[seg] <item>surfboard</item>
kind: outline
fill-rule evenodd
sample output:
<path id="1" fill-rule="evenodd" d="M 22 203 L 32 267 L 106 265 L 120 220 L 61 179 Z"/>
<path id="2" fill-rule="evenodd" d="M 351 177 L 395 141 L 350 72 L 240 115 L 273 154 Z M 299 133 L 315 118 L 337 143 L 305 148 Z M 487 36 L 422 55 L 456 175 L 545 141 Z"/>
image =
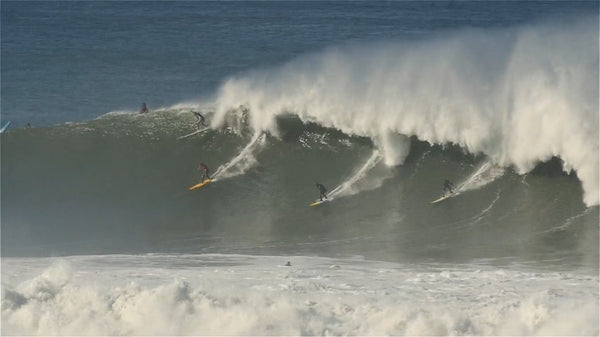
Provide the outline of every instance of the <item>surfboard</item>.
<path id="1" fill-rule="evenodd" d="M 178 137 L 177 140 L 183 139 L 200 133 L 205 131 L 209 129 L 209 127 L 206 127 L 206 128 L 199 130 L 197 130 L 191 133 Z"/>
<path id="2" fill-rule="evenodd" d="M 439 198 L 431 202 L 430 203 L 430 204 L 434 204 L 440 202 L 449 198 L 458 194 L 455 192 L 453 193 L 446 194 Z"/>
<path id="3" fill-rule="evenodd" d="M 12 121 L 7 121 L 7 123 L 0 129 L 0 133 L 4 133 L 6 129 L 10 126 L 11 122 Z"/>
<path id="4" fill-rule="evenodd" d="M 208 179 L 204 181 L 195 185 L 190 187 L 189 189 L 190 191 L 193 190 L 201 188 L 205 186 L 213 181 L 213 179 Z"/>
<path id="5" fill-rule="evenodd" d="M 321 201 L 322 200 L 317 200 L 308 206 L 310 206 L 310 207 L 319 205 L 323 203 L 328 202 L 334 199 L 332 198 L 328 198 L 330 199 L 325 199 Z"/>

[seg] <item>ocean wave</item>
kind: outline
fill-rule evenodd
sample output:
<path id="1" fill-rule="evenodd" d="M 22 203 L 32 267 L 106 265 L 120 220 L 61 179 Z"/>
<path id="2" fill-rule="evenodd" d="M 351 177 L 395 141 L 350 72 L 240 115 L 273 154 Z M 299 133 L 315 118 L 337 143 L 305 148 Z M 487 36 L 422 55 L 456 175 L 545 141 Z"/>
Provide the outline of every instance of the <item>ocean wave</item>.
<path id="1" fill-rule="evenodd" d="M 570 25 L 545 23 L 502 30 L 463 30 L 425 41 L 392 41 L 333 48 L 294 60 L 285 65 L 229 79 L 220 88 L 216 98 L 216 115 L 214 125 L 222 125 L 231 111 L 241 106 L 248 108 L 250 125 L 259 133 L 265 130 L 278 134 L 276 115 L 293 113 L 305 121 L 340 130 L 346 134 L 369 137 L 377 144 L 387 165 L 401 164 L 406 156 L 411 135 L 431 144 L 454 144 L 473 154 L 484 154 L 499 166 L 512 167 L 520 174 L 529 173 L 538 163 L 559 157 L 566 172 L 575 171 L 584 186 L 583 200 L 589 207 L 599 203 L 598 132 L 598 45 L 597 18 L 576 17 Z"/>

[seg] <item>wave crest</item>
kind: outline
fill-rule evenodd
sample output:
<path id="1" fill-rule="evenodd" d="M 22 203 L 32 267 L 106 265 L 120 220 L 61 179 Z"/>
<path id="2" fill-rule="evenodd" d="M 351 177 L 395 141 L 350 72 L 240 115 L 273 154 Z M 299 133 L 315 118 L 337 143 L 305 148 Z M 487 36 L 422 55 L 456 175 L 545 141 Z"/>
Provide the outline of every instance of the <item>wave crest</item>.
<path id="1" fill-rule="evenodd" d="M 598 134 L 598 44 L 597 20 L 593 18 L 578 18 L 577 22 L 567 27 L 548 24 L 493 31 L 464 30 L 426 41 L 393 41 L 334 48 L 294 60 L 282 66 L 230 79 L 220 88 L 216 101 L 217 110 L 214 126 L 224 122 L 228 111 L 241 105 L 248 107 L 251 126 L 256 130 L 278 133 L 275 116 L 292 112 L 303 120 L 338 129 L 348 134 L 370 137 L 380 146 L 387 165 L 399 165 L 408 154 L 405 141 L 390 141 L 390 134 L 413 136 L 433 144 L 456 144 L 471 153 L 487 155 L 494 163 L 513 167 L 521 174 L 533 169 L 537 163 L 560 156 L 565 171 L 575 170 L 584 187 L 584 202 L 589 206 L 599 203 Z"/>

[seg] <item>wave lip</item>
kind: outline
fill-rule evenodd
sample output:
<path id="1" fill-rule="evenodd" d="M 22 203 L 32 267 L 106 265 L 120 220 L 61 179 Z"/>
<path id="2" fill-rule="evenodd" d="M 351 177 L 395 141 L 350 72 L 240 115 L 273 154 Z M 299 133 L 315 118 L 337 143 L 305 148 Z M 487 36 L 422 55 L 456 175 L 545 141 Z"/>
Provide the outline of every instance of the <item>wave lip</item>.
<path id="1" fill-rule="evenodd" d="M 584 202 L 589 206 L 599 204 L 598 129 L 598 45 L 597 18 L 580 17 L 570 26 L 546 23 L 503 30 L 463 30 L 418 43 L 399 41 L 335 48 L 294 60 L 283 66 L 230 79 L 223 84 L 216 99 L 217 106 L 216 125 L 223 123 L 231 109 L 245 104 L 251 112 L 250 121 L 255 130 L 277 132 L 276 116 L 292 112 L 303 120 L 338 129 L 348 134 L 370 137 L 379 145 L 387 165 L 401 164 L 407 154 L 407 137 L 415 136 L 432 144 L 455 144 L 474 154 L 483 153 L 500 166 L 512 166 L 520 173 L 530 172 L 538 163 L 557 157 L 562 158 L 564 171 L 575 170 L 584 187 Z M 391 133 L 405 136 L 405 140 L 388 141 Z"/>

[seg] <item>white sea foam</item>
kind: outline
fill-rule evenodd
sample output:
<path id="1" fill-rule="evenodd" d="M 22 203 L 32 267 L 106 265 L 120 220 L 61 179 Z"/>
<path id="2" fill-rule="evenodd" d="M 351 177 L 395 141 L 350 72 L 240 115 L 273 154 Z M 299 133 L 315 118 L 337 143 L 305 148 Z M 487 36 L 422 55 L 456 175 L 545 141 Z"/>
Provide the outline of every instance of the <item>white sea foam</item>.
<path id="1" fill-rule="evenodd" d="M 488 161 L 480 165 L 474 173 L 473 173 L 463 181 L 458 184 L 457 192 L 462 192 L 466 191 L 480 188 L 492 182 L 500 177 L 504 174 L 504 168 L 494 165 Z"/>
<path id="2" fill-rule="evenodd" d="M 384 176 L 377 176 L 370 180 L 367 186 L 357 186 L 357 182 L 364 180 L 368 172 L 372 169 L 381 161 L 382 157 L 378 150 L 375 150 L 368 159 L 353 175 L 331 191 L 329 194 L 330 197 L 339 197 L 353 195 L 363 190 L 378 188 L 383 184 L 383 181 L 388 177 Z"/>
<path id="3" fill-rule="evenodd" d="M 462 31 L 421 42 L 392 41 L 335 48 L 300 58 L 282 66 L 229 79 L 221 87 L 216 99 L 215 125 L 222 124 L 230 110 L 244 104 L 249 108 L 251 125 L 256 131 L 268 130 L 277 135 L 275 116 L 284 113 L 294 113 L 304 120 L 339 129 L 349 134 L 371 137 L 381 149 L 386 165 L 401 164 L 407 154 L 408 135 L 435 144 L 455 144 L 472 153 L 485 153 L 496 165 L 512 166 L 520 173 L 529 172 L 536 164 L 554 157 L 561 157 L 565 171 L 575 170 L 583 185 L 585 203 L 590 206 L 599 204 L 598 87 L 598 39 L 597 18 L 578 18 L 569 27 L 545 24 L 493 31 Z"/>
<path id="4" fill-rule="evenodd" d="M 474 265 L 405 265 L 372 261 L 307 257 L 263 257 L 232 255 L 166 255 L 124 256 L 70 256 L 62 259 L 3 259 L 2 306 L 2 334 L 73 335 L 466 335 L 598 335 L 598 276 L 552 272 L 539 273 Z M 284 266 L 287 260 L 291 261 L 291 267 Z"/>
<path id="5" fill-rule="evenodd" d="M 263 133 L 258 133 L 253 136 L 251 140 L 238 155 L 218 168 L 214 174 L 214 179 L 217 180 L 233 177 L 245 173 L 250 168 L 257 164 L 257 160 L 254 156 L 257 149 L 263 145 L 267 136 Z"/>

